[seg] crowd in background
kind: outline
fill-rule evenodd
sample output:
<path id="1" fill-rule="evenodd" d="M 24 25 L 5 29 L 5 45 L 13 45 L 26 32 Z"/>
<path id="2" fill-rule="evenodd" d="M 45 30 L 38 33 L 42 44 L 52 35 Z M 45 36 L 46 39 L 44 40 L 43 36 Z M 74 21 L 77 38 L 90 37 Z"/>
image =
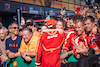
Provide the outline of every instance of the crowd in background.
<path id="1" fill-rule="evenodd" d="M 93 8 L 93 6 L 87 6 L 89 7 L 84 7 L 81 9 L 77 8 L 75 12 L 75 15 L 72 15 L 67 18 L 64 16 L 66 12 L 67 11 L 61 10 L 61 18 L 55 19 L 46 20 L 44 25 L 40 28 L 37 27 L 37 25 L 35 25 L 33 19 L 27 19 L 25 24 L 21 24 L 21 26 L 18 26 L 18 24 L 14 22 L 11 23 L 8 27 L 8 29 L 3 26 L 1 22 L 0 25 L 0 56 L 1 62 L 6 62 L 8 58 L 15 58 L 19 56 L 20 56 L 28 62 L 32 60 L 32 58 L 36 57 L 36 62 L 33 63 L 36 63 L 37 67 L 60 67 L 62 62 L 62 64 L 66 64 L 68 59 L 71 55 L 73 55 L 75 59 L 79 60 L 93 55 L 97 55 L 100 54 L 100 11 L 99 7 L 98 9 Z"/>

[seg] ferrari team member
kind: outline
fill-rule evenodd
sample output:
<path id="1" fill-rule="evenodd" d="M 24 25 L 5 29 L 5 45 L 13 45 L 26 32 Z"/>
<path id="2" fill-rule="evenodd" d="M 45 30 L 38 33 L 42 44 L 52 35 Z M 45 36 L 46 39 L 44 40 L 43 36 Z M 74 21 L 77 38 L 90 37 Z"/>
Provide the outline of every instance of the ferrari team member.
<path id="1" fill-rule="evenodd" d="M 71 35 L 67 41 L 67 43 L 65 45 L 64 50 L 63 48 L 64 51 L 61 56 L 61 59 L 63 59 L 68 56 L 68 52 L 70 54 L 74 54 L 74 56 L 78 59 L 80 59 L 84 57 L 88 56 L 87 53 L 89 48 L 87 42 L 86 37 L 83 35 L 85 35 L 84 24 L 83 20 L 81 19 L 79 19 L 79 20 L 75 22 L 75 31 L 76 33 L 71 34 Z M 70 46 L 72 50 L 71 51 L 70 53 L 69 48 Z"/>
<path id="2" fill-rule="evenodd" d="M 85 16 L 84 22 L 85 24 L 86 34 L 89 46 L 90 47 L 94 49 L 97 54 L 98 54 L 97 50 L 98 50 L 99 43 L 97 43 L 95 42 L 100 40 L 98 40 L 98 36 L 95 35 L 98 33 L 93 34 L 93 28 L 95 24 L 95 19 L 91 16 L 87 16 L 86 18 Z M 97 47 L 97 45 L 98 45 L 98 46 Z"/>
<path id="3" fill-rule="evenodd" d="M 66 44 L 69 42 L 70 43 L 70 38 L 72 34 L 76 34 L 75 29 L 75 22 L 78 20 L 83 20 L 83 17 L 80 15 L 74 15 L 73 19 L 69 17 L 71 21 L 72 22 L 71 27 L 66 33 L 65 31 L 66 35 L 65 42 L 64 41 L 65 47 L 63 49 L 64 50 L 70 50 L 66 48 L 66 46 L 71 45 L 71 44 Z"/>
<path id="4" fill-rule="evenodd" d="M 60 54 L 61 48 L 64 38 L 64 33 L 60 33 L 57 31 L 50 31 L 52 32 L 48 32 L 41 35 L 38 47 L 37 51 L 36 62 L 37 66 L 44 67 L 60 67 L 61 66 L 60 61 Z M 51 29 L 55 29 L 56 21 L 53 19 L 49 19 L 51 20 L 47 21 L 47 26 L 49 29 L 53 28 Z"/>

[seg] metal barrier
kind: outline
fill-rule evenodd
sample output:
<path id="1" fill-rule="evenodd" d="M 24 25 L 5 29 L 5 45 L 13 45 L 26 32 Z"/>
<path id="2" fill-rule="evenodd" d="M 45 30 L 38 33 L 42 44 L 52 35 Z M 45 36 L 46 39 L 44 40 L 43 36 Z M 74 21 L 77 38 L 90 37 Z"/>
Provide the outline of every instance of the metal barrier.
<path id="1" fill-rule="evenodd" d="M 14 59 L 8 59 L 6 63 L 7 63 L 7 65 L 9 64 L 9 67 L 13 67 L 13 61 L 16 61 L 17 63 L 17 67 L 36 67 L 35 60 L 35 58 L 32 58 L 32 60 L 28 62 L 26 61 L 21 57 L 18 57 L 13 60 Z M 7 67 L 8 67 L 8 66 L 7 66 Z"/>

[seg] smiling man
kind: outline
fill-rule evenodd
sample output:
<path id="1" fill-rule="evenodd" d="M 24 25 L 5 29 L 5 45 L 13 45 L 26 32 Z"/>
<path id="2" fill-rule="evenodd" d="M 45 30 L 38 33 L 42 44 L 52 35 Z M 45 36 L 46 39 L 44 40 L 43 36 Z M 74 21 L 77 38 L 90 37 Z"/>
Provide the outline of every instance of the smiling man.
<path id="1" fill-rule="evenodd" d="M 32 35 L 32 30 L 30 28 L 26 28 L 22 30 L 23 36 L 23 37 L 20 48 L 21 56 L 27 61 L 31 61 L 33 56 L 34 58 L 36 55 L 36 50 L 38 42 L 38 38 L 39 40 L 38 36 L 36 36 Z"/>
<path id="2" fill-rule="evenodd" d="M 87 44 L 87 42 L 85 36 L 84 24 L 83 17 L 79 15 L 74 16 L 76 17 L 76 20 L 74 21 L 75 23 L 75 28 L 74 26 L 75 32 L 70 34 L 70 37 L 66 40 L 68 41 L 64 40 L 66 41 L 65 45 L 63 49 L 63 54 L 62 52 L 61 59 L 63 60 L 67 57 L 72 54 L 76 57 L 74 58 L 81 59 L 85 57 L 87 57 L 87 53 L 89 48 Z M 67 63 L 63 61 L 64 64 Z M 71 50 L 68 49 L 71 47 Z"/>
<path id="3" fill-rule="evenodd" d="M 94 35 L 93 30 L 95 23 L 95 19 L 91 16 L 87 16 L 86 18 L 85 16 L 84 22 L 85 24 L 86 34 L 88 41 L 89 46 L 95 50 L 96 52 L 97 55 L 98 53 L 97 51 L 98 49 L 97 43 L 93 40 L 97 38 L 97 36 L 95 37 L 96 32 Z"/>

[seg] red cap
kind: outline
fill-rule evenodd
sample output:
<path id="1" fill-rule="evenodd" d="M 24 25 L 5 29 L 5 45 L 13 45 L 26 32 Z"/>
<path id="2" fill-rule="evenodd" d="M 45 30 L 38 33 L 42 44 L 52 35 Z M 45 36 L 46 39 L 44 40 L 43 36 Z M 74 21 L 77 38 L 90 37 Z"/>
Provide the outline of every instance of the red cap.
<path id="1" fill-rule="evenodd" d="M 48 26 L 49 25 L 55 26 L 56 24 L 56 20 L 55 19 L 51 19 L 47 21 L 47 28 Z"/>

